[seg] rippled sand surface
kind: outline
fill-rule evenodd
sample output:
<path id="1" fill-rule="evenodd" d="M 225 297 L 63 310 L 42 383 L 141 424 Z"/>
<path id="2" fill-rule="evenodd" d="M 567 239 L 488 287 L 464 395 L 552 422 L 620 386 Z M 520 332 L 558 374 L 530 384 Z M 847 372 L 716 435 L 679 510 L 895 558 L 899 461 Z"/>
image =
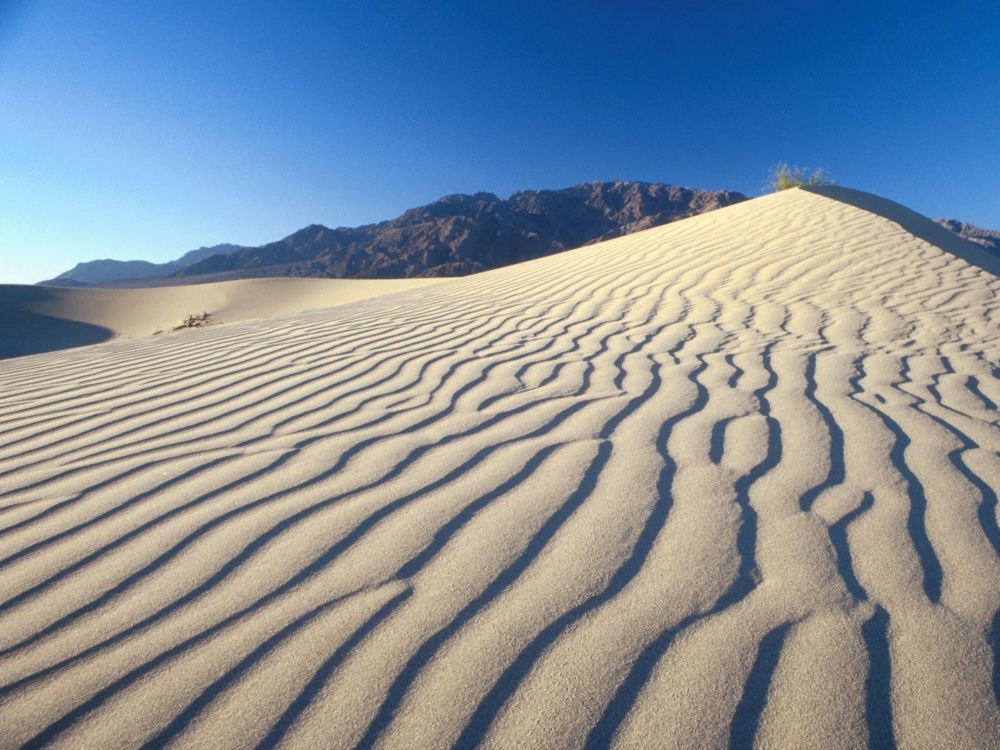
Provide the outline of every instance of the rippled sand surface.
<path id="1" fill-rule="evenodd" d="M 862 193 L 791 190 L 601 244 L 476 276 L 335 307 L 0 361 L 0 747 L 191 747 L 838 747 L 977 748 L 1000 746 L 1000 537 L 996 499 L 1000 486 L 1000 280 L 994 260 L 922 218 Z"/>

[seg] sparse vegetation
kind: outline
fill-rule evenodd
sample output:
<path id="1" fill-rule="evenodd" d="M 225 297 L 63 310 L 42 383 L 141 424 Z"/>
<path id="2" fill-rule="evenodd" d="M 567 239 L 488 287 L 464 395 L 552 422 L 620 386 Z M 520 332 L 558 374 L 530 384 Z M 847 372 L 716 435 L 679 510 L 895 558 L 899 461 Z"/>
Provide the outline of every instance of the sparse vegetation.
<path id="1" fill-rule="evenodd" d="M 823 169 L 816 169 L 811 174 L 807 174 L 807 168 L 790 165 L 784 161 L 775 165 L 770 169 L 768 181 L 765 186 L 771 193 L 795 187 L 814 185 L 827 185 L 836 184 L 828 176 Z"/>
<path id="2" fill-rule="evenodd" d="M 206 312 L 199 314 L 193 314 L 189 315 L 183 320 L 181 324 L 171 329 L 175 331 L 203 327 L 209 324 L 210 314 Z"/>

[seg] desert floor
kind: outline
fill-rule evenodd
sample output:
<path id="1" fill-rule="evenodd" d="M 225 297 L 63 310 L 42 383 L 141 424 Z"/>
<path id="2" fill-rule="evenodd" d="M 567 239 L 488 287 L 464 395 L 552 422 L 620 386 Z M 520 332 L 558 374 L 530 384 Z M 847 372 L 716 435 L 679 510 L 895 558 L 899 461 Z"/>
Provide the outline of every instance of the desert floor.
<path id="1" fill-rule="evenodd" d="M 979 748 L 1000 746 L 1000 534 L 996 493 L 1000 490 L 1000 269 L 996 260 L 918 215 L 864 193 L 829 188 L 786 191 L 608 242 L 479 275 L 305 312 L 289 311 L 163 335 L 120 340 L 0 361 L 0 746 L 123 747 L 576 747 Z M 178 302 L 179 317 L 202 307 L 190 299 Z"/>

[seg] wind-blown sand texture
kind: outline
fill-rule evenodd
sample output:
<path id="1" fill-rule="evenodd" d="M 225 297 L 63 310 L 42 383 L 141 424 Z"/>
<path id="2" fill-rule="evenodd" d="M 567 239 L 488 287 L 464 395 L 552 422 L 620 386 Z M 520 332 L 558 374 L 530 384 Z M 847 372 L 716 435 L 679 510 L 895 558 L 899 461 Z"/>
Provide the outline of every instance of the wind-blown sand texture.
<path id="1" fill-rule="evenodd" d="M 863 193 L 787 191 L 605 243 L 431 287 L 310 312 L 0 362 L 0 729 L 3 747 L 516 747 L 996 747 L 1000 742 L 998 611 L 1000 607 L 1000 428 L 1000 280 L 990 256 L 913 213 Z"/>
<path id="2" fill-rule="evenodd" d="M 99 343 L 118 337 L 131 338 L 169 332 L 181 325 L 188 316 L 207 313 L 211 325 L 332 306 L 441 282 L 445 279 L 376 279 L 371 280 L 276 278 L 232 281 L 192 285 L 131 289 L 49 287 L 13 285 L 0 285 L 0 358 L 31 354 Z"/>

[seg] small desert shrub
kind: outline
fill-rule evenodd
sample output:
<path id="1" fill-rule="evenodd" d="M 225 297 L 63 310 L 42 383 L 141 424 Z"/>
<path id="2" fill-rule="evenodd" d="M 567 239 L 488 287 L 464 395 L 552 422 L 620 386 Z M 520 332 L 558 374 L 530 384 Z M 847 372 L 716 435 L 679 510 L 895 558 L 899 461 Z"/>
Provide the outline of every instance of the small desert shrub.
<path id="1" fill-rule="evenodd" d="M 771 168 L 766 188 L 772 192 L 775 192 L 805 185 L 830 185 L 834 183 L 822 169 L 817 169 L 807 176 L 807 168 L 795 166 L 782 162 Z"/>
<path id="2" fill-rule="evenodd" d="M 186 317 L 181 324 L 172 329 L 174 331 L 192 328 L 197 328 L 207 326 L 210 320 L 210 315 L 207 311 L 200 314 L 191 314 Z"/>

